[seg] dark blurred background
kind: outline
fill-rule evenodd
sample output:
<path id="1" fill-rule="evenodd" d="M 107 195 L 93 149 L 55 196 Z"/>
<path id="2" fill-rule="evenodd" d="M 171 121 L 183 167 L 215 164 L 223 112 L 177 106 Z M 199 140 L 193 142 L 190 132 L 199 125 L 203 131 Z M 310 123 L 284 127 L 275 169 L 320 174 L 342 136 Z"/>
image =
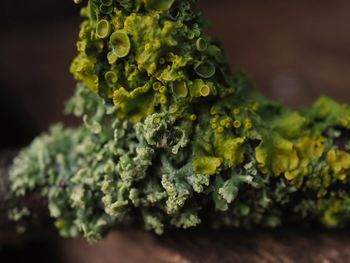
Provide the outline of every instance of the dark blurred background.
<path id="1" fill-rule="evenodd" d="M 350 102 L 350 1 L 346 0 L 229 0 L 199 0 L 200 5 L 211 22 L 208 32 L 223 42 L 233 70 L 242 69 L 251 76 L 257 88 L 267 95 L 286 103 L 295 109 L 312 103 L 318 95 L 325 94 L 343 102 Z M 38 0 L 34 1 L 22 0 L 13 1 L 5 0 L 1 2 L 0 31 L 0 149 L 20 147 L 30 142 L 35 135 L 46 130 L 50 124 L 60 121 L 70 124 L 75 121 L 63 115 L 64 101 L 73 93 L 75 83 L 69 72 L 69 65 L 76 53 L 75 48 L 80 20 L 77 6 L 70 0 Z M 11 255 L 12 259 L 26 255 L 45 245 L 39 242 L 25 247 L 0 247 L 0 259 L 5 255 Z M 42 260 L 52 262 L 41 255 Z"/>

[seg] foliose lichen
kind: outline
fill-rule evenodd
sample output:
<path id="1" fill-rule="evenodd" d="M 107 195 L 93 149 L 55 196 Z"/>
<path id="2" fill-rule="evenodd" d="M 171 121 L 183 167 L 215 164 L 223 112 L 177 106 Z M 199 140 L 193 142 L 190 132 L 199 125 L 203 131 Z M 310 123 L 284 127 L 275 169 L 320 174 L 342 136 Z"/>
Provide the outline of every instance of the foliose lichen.
<path id="1" fill-rule="evenodd" d="M 273 227 L 289 221 L 317 221 L 329 227 L 339 227 L 350 223 L 350 197 L 348 192 L 350 163 L 349 142 L 341 143 L 342 135 L 350 129 L 350 106 L 341 104 L 322 96 L 312 107 L 296 112 L 266 98 L 253 89 L 247 76 L 241 73 L 231 73 L 220 45 L 202 30 L 206 23 L 194 0 L 89 0 L 81 12 L 84 19 L 77 44 L 79 54 L 72 63 L 71 71 L 79 83 L 76 93 L 67 105 L 67 111 L 82 118 L 85 123 L 81 127 L 66 129 L 61 126 L 54 126 L 50 132 L 39 137 L 16 158 L 11 171 L 12 191 L 16 196 L 24 196 L 37 188 L 48 201 L 48 208 L 62 236 L 74 236 L 82 234 L 91 241 L 99 240 L 107 230 L 119 225 L 140 225 L 159 234 L 170 228 L 189 228 L 201 224 L 213 227 L 247 227 L 258 225 Z"/>

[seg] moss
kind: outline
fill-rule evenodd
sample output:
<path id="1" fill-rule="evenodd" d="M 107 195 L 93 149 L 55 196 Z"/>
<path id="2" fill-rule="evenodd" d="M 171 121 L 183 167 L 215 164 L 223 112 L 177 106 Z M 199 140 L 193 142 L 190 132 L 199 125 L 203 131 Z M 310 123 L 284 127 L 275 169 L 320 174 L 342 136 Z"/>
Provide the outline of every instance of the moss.
<path id="1" fill-rule="evenodd" d="M 325 97 L 321 98 L 311 107 L 296 113 L 254 91 L 247 76 L 239 72 L 231 73 L 220 45 L 204 33 L 205 20 L 193 0 L 89 0 L 81 13 L 84 17 L 77 46 L 79 54 L 72 64 L 71 71 L 79 83 L 76 93 L 67 105 L 67 112 L 83 118 L 84 124 L 78 128 L 68 129 L 57 126 L 38 138 L 16 158 L 11 171 L 12 191 L 16 196 L 24 196 L 37 188 L 48 201 L 48 208 L 62 236 L 74 236 L 82 234 L 91 241 L 99 240 L 107 230 L 120 225 L 140 225 L 159 234 L 170 228 L 187 228 L 203 224 L 209 226 L 250 227 L 256 225 L 274 227 L 293 220 L 318 221 L 329 227 L 345 226 L 350 220 L 349 198 L 345 190 L 349 183 L 350 155 L 338 146 L 338 140 L 350 127 L 350 108 Z"/>

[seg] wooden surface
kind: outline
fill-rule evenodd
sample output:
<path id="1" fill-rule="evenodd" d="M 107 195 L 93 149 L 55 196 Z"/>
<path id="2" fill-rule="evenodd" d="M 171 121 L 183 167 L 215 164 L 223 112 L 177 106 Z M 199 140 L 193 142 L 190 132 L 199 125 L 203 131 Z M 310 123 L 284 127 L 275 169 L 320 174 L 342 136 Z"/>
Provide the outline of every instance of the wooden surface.
<path id="1" fill-rule="evenodd" d="M 239 232 L 235 231 L 189 232 L 181 232 L 169 234 L 162 237 L 158 237 L 142 231 L 116 231 L 110 234 L 107 238 L 95 245 L 91 246 L 82 239 L 62 241 L 62 251 L 64 262 L 71 263 L 79 262 L 84 263 L 132 263 L 136 262 L 151 263 L 155 262 L 164 263 L 193 263 L 197 262 L 210 263 L 218 262 L 227 263 L 233 262 L 238 263 L 254 262 L 259 263 L 271 262 L 276 263 L 297 263 L 312 262 L 319 263 L 342 262 L 350 262 L 350 231 L 330 231 L 299 228 L 295 229 L 278 229 L 273 231 L 261 230 Z"/>

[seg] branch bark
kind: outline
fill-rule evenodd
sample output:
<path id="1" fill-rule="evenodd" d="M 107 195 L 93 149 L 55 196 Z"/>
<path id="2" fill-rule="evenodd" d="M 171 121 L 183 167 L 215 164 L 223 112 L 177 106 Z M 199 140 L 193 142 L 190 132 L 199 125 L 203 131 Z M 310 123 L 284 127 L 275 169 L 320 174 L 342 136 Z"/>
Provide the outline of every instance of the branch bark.
<path id="1" fill-rule="evenodd" d="M 350 239 L 346 231 L 331 231 L 323 229 L 285 228 L 272 230 L 236 231 L 177 231 L 159 237 L 142 231 L 128 230 L 113 231 L 106 238 L 92 247 L 84 239 L 66 240 L 61 243 L 62 257 L 66 263 L 76 262 L 87 263 L 103 262 L 110 263 L 118 261 L 131 263 L 138 262 L 149 263 L 153 262 L 162 263 L 188 263 L 201 262 L 205 263 L 222 262 L 228 263 L 232 262 L 239 263 L 250 262 L 255 263 L 305 263 L 322 262 L 326 263 L 335 262 L 349 262 L 350 254 Z"/>

